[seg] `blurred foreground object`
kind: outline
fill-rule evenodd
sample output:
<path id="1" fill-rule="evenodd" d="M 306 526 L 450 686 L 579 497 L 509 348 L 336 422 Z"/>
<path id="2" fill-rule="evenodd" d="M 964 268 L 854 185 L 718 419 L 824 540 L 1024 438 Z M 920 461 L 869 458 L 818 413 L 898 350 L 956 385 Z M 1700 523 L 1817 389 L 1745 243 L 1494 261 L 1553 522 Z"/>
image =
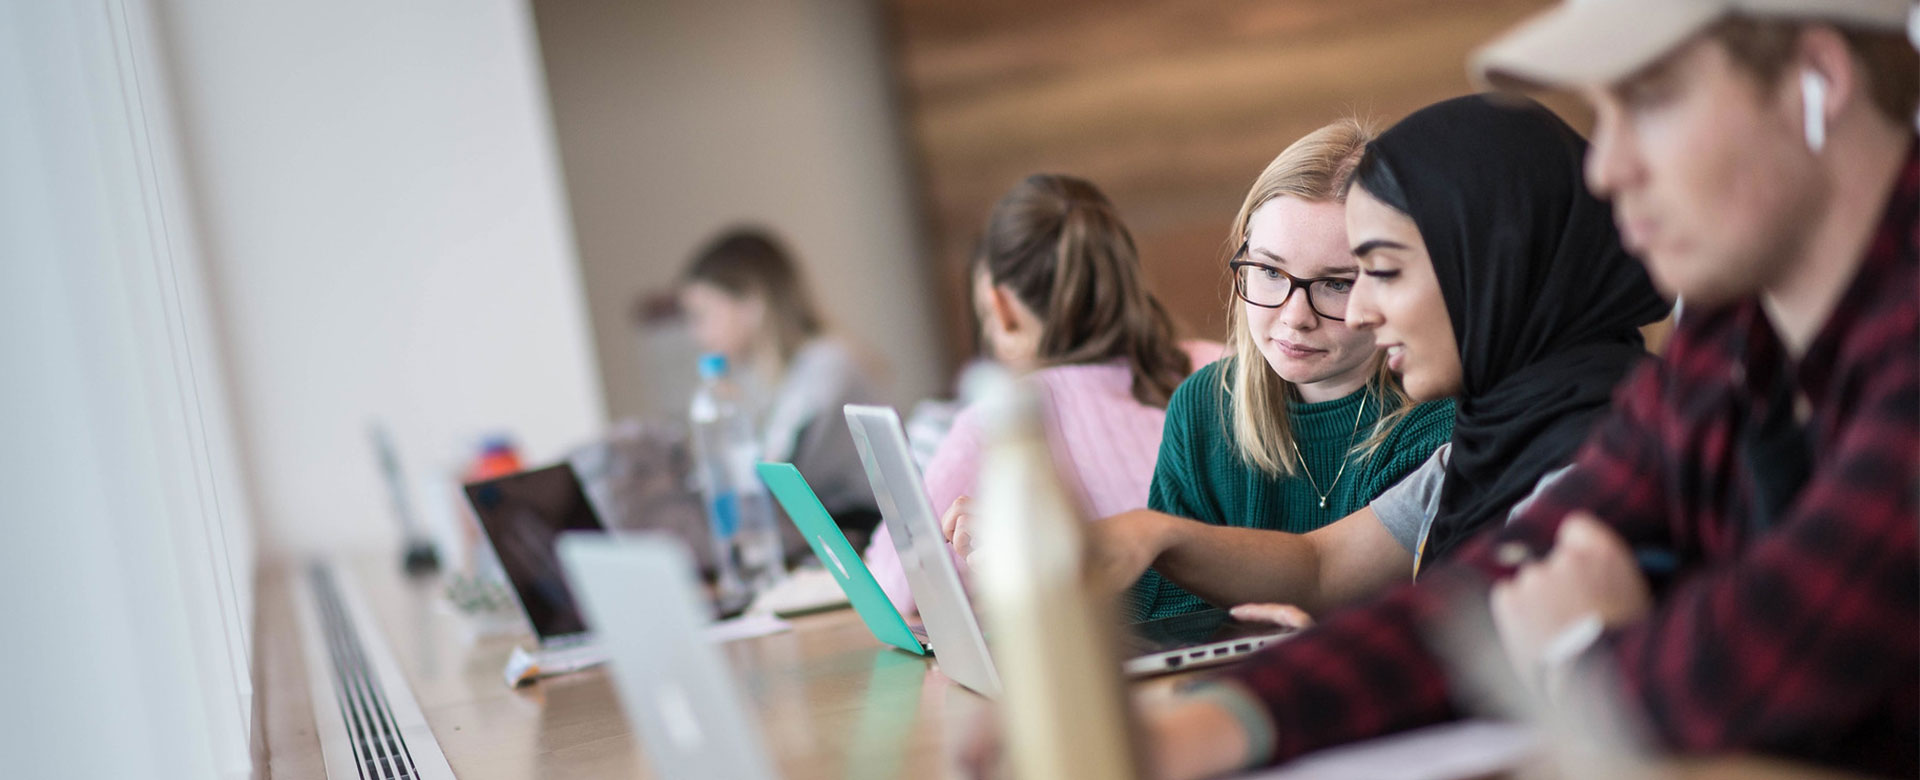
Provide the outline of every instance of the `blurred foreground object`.
<path id="1" fill-rule="evenodd" d="M 1448 620 L 1428 628 L 1429 640 L 1449 670 L 1451 678 L 1460 681 L 1457 706 L 1469 712 L 1525 724 L 1540 742 L 1540 762 L 1516 773 L 1520 776 L 1582 780 L 1663 776 L 1656 766 L 1643 718 L 1620 696 L 1618 682 L 1601 664 L 1585 664 L 1577 675 L 1571 668 L 1541 669 L 1539 679 L 1525 681 L 1517 670 L 1528 666 L 1513 663 L 1498 633 L 1485 593 L 1466 589 L 1449 594 Z"/>
<path id="2" fill-rule="evenodd" d="M 1042 426 L 1040 399 L 1030 390 L 1003 374 L 995 378 L 987 408 L 989 444 L 980 481 L 981 567 L 979 585 L 986 602 L 994 658 L 1004 678 L 1002 708 L 1003 739 L 1015 778 L 1131 778 L 1139 775 L 1127 703 L 1120 677 L 1112 602 L 1096 595 L 1083 575 L 1084 528 L 1053 465 Z"/>

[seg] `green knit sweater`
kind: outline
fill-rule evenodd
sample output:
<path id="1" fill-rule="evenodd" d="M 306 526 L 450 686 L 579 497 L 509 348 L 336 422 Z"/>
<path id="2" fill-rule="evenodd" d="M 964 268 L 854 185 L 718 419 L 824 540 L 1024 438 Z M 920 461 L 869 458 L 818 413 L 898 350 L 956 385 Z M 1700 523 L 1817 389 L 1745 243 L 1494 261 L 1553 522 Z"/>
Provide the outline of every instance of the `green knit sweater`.
<path id="1" fill-rule="evenodd" d="M 1359 509 L 1418 466 L 1450 438 L 1455 408 L 1450 400 L 1421 404 L 1400 421 L 1383 445 L 1369 457 L 1362 448 L 1380 414 L 1378 395 L 1365 389 L 1340 399 L 1318 403 L 1289 403 L 1290 423 L 1308 473 L 1319 484 L 1317 492 L 1306 474 L 1288 477 L 1269 474 L 1242 459 L 1234 447 L 1226 392 L 1220 386 L 1229 357 L 1201 369 L 1185 381 L 1171 398 L 1147 503 L 1153 510 L 1215 524 L 1303 533 L 1323 527 Z M 1207 609 L 1208 604 L 1151 569 L 1123 597 L 1122 606 L 1132 621 L 1155 619 Z M 1341 474 L 1342 457 L 1352 457 Z M 1327 492 L 1325 509 L 1318 493 Z"/>

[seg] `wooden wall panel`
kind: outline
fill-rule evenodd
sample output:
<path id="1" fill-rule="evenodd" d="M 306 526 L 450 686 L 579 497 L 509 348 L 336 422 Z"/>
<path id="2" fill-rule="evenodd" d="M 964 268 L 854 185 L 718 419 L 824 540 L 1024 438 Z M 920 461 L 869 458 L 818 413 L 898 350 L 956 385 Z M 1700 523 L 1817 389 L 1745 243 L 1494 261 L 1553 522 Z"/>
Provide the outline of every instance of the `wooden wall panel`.
<path id="1" fill-rule="evenodd" d="M 886 0 L 895 33 L 898 72 L 912 145 L 918 156 L 944 333 L 956 356 L 971 352 L 972 326 L 964 276 L 966 260 L 991 205 L 1008 187 L 1029 173 L 1047 171 L 1079 175 L 1096 183 L 1115 200 L 1133 230 L 1154 289 L 1190 334 L 1221 338 L 1225 331 L 1224 242 L 1227 226 L 1252 180 L 1270 159 L 1303 133 L 1351 112 L 1390 122 L 1425 104 L 1470 90 L 1464 63 L 1471 49 L 1547 4 L 1542 0 L 1085 0 L 1055 2 Z"/>

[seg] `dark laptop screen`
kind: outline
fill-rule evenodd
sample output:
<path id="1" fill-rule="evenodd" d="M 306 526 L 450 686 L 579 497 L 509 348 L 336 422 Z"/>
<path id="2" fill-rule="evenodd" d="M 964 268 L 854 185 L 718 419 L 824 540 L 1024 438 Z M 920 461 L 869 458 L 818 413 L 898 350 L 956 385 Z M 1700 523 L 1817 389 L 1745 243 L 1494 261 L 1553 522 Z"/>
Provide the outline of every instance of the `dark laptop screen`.
<path id="1" fill-rule="evenodd" d="M 603 525 L 590 505 L 570 465 L 563 464 L 467 485 L 465 490 L 499 560 L 516 591 L 534 630 L 542 640 L 583 632 L 586 628 L 563 576 L 556 550 L 557 536 L 566 531 L 604 531 Z"/>

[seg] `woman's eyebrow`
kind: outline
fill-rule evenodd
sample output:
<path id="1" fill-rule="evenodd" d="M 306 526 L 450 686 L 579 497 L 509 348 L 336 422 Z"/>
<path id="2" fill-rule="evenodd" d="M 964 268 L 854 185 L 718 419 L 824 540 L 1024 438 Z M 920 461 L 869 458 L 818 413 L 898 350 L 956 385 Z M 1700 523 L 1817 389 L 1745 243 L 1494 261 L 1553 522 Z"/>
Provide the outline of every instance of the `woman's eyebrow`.
<path id="1" fill-rule="evenodd" d="M 1299 274 L 1300 278 L 1317 278 L 1347 274 L 1357 274 L 1359 269 L 1353 265 L 1345 266 L 1323 266 L 1307 269 Z M 1263 248 L 1255 250 L 1251 253 L 1261 255 L 1277 264 L 1284 264 L 1285 260 L 1271 251 Z"/>
<path id="2" fill-rule="evenodd" d="M 1362 257 L 1382 249 L 1408 249 L 1406 245 L 1393 241 L 1381 239 L 1376 239 L 1363 242 L 1352 249 L 1352 254 L 1356 257 Z"/>

